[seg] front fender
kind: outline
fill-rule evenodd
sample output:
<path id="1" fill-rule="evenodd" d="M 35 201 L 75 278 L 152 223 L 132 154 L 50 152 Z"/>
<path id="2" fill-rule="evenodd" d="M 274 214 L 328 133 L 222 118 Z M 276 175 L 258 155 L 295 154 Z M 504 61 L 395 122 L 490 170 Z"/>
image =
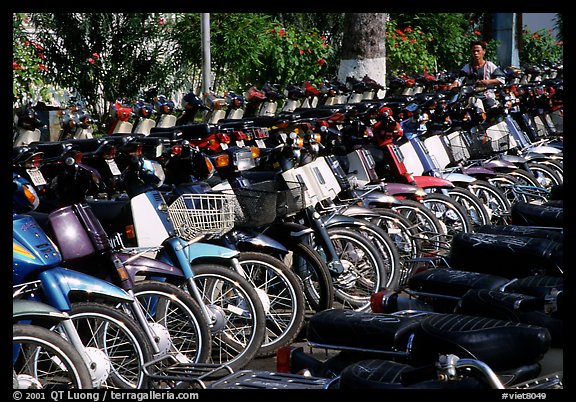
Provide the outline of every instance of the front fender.
<path id="1" fill-rule="evenodd" d="M 477 178 L 467 174 L 452 172 L 453 173 L 448 173 L 442 174 L 442 178 L 446 179 L 452 183 L 460 183 L 469 184 L 477 180 Z"/>
<path id="2" fill-rule="evenodd" d="M 238 232 L 236 235 L 238 248 L 242 251 L 247 251 L 247 250 L 264 252 L 270 254 L 288 254 L 288 249 L 283 244 L 269 236 L 264 234 L 255 232 L 253 233 Z"/>
<path id="3" fill-rule="evenodd" d="M 50 305 L 61 311 L 70 311 L 71 307 L 70 295 L 83 295 L 86 299 L 101 298 L 116 303 L 134 302 L 133 297 L 119 287 L 111 283 L 101 279 L 79 272 L 60 267 L 55 267 L 40 273 L 39 278 L 43 286 L 46 302 Z"/>
<path id="4" fill-rule="evenodd" d="M 200 242 L 196 242 L 188 245 L 184 239 L 177 237 L 171 237 L 162 243 L 163 247 L 167 250 L 170 260 L 163 259 L 164 262 L 170 263 L 178 267 L 183 270 L 185 276 L 188 277 L 187 271 L 191 264 L 200 263 L 200 261 L 210 261 L 220 263 L 224 263 L 224 265 L 229 265 L 231 259 L 238 257 L 239 251 L 230 249 L 222 246 Z"/>
<path id="5" fill-rule="evenodd" d="M 64 313 L 49 305 L 38 301 L 19 299 L 15 299 L 13 302 L 13 322 L 15 323 L 19 321 L 29 320 L 32 324 L 41 325 L 39 326 L 49 327 L 69 318 L 68 314 Z"/>
<path id="6" fill-rule="evenodd" d="M 456 186 L 448 180 L 443 178 L 432 176 L 414 176 L 414 179 L 417 186 L 425 189 L 430 188 L 435 188 L 450 189 Z"/>

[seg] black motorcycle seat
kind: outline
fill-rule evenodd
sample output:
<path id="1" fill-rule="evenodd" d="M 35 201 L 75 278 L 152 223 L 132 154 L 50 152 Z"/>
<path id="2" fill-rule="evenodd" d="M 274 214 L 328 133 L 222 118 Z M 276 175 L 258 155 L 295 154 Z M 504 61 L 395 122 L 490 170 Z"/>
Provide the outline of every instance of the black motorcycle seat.
<path id="1" fill-rule="evenodd" d="M 507 285 L 505 290 L 511 292 L 518 293 L 540 297 L 548 297 L 552 292 L 563 291 L 563 277 L 540 275 L 534 275 L 525 277 L 512 281 Z"/>
<path id="2" fill-rule="evenodd" d="M 494 275 L 476 272 L 465 271 L 450 269 L 428 269 L 412 276 L 407 283 L 411 291 L 435 294 L 446 296 L 460 297 L 466 293 L 469 289 L 498 289 L 510 282 L 510 279 Z"/>
<path id="3" fill-rule="evenodd" d="M 151 128 L 149 136 L 157 137 L 162 136 L 174 136 L 176 132 L 180 132 L 183 139 L 201 139 L 211 134 L 214 127 L 215 126 L 207 123 L 199 123 L 195 124 L 185 125 L 180 125 L 166 128 L 158 127 Z"/>
<path id="4" fill-rule="evenodd" d="M 520 236 L 500 235 L 484 233 L 466 233 L 460 232 L 453 235 L 448 263 L 454 269 L 469 271 L 489 273 L 510 278 L 527 276 L 538 273 L 556 276 L 563 276 L 563 243 L 552 240 Z"/>
<path id="5" fill-rule="evenodd" d="M 439 354 L 454 354 L 462 358 L 475 358 L 483 361 L 496 370 L 506 370 L 537 363 L 550 348 L 551 340 L 550 332 L 546 328 L 516 322 L 459 314 L 424 313 L 412 315 L 369 313 L 340 309 L 331 309 L 318 312 L 310 318 L 307 330 L 307 340 L 311 345 L 329 347 L 333 349 L 350 349 L 379 352 L 384 355 L 391 354 L 417 364 L 426 364 L 434 361 Z"/>
<path id="6" fill-rule="evenodd" d="M 511 208 L 511 219 L 513 224 L 520 225 L 546 226 L 551 227 L 563 227 L 563 207 L 548 205 L 538 205 L 522 202 L 515 202 Z"/>
<path id="7" fill-rule="evenodd" d="M 428 376 L 422 376 L 422 368 L 417 368 L 411 365 L 387 360 L 373 359 L 366 359 L 354 363 L 346 367 L 341 373 L 339 383 L 339 389 L 459 389 L 486 389 L 490 388 L 486 382 L 476 376 L 466 376 L 455 381 L 445 381 L 436 378 L 436 370 L 428 366 L 426 370 Z M 507 371 L 496 373 L 505 386 L 510 385 L 533 378 L 539 374 L 540 367 L 536 364 L 515 369 L 511 371 Z"/>
<path id="8" fill-rule="evenodd" d="M 380 351 L 405 351 L 409 338 L 426 314 L 411 317 L 389 314 L 382 314 L 366 313 L 342 309 L 330 309 L 318 312 L 310 318 L 307 329 L 307 340 L 311 343 L 333 346 L 336 350 L 340 347 L 347 348 L 356 348 Z"/>
<path id="9" fill-rule="evenodd" d="M 506 235 L 514 235 L 546 239 L 561 242 L 563 241 L 563 230 L 557 230 L 544 227 L 539 227 L 516 225 L 496 225 L 491 224 L 487 225 L 483 225 L 476 229 L 477 233 L 501 234 Z"/>
<path id="10" fill-rule="evenodd" d="M 548 329 L 538 326 L 498 319 L 458 314 L 430 314 L 426 319 L 422 320 L 415 330 L 411 345 L 411 357 L 413 361 L 422 364 L 433 361 L 437 358 L 438 354 L 454 354 L 462 358 L 474 358 L 482 361 L 490 366 L 494 370 L 506 370 L 538 363 L 551 346 L 551 335 Z"/>
<path id="11" fill-rule="evenodd" d="M 43 160 L 50 159 L 54 159 L 63 156 L 70 148 L 69 142 L 41 142 L 36 143 L 31 143 L 29 146 L 37 152 L 43 152 Z"/>
<path id="12" fill-rule="evenodd" d="M 545 311 L 544 298 L 515 293 L 503 292 L 485 289 L 470 289 L 459 301 L 456 311 L 457 313 L 478 316 L 487 317 L 524 323 L 543 327 L 549 330 L 551 337 L 551 346 L 556 347 L 563 347 L 563 320 Z"/>
<path id="13" fill-rule="evenodd" d="M 424 379 L 404 386 L 402 382 L 403 377 L 415 371 L 415 367 L 407 364 L 386 360 L 374 359 L 368 359 L 356 362 L 345 368 L 341 373 L 339 383 L 339 389 L 476 389 L 487 388 L 487 385 L 477 378 L 472 377 L 468 377 L 458 381 L 443 381 L 435 379 Z"/>

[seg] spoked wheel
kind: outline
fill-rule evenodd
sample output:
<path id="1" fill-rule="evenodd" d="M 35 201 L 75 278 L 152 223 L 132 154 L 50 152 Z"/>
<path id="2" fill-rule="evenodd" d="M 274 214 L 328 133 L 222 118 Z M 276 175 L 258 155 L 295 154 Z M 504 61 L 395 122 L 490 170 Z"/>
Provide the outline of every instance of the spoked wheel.
<path id="1" fill-rule="evenodd" d="M 136 283 L 133 289 L 134 293 L 144 312 L 154 334 L 157 345 L 161 353 L 176 353 L 185 360 L 194 363 L 205 363 L 210 355 L 211 343 L 209 325 L 196 301 L 185 291 L 172 284 L 147 279 Z"/>
<path id="2" fill-rule="evenodd" d="M 334 297 L 334 290 L 330 270 L 320 254 L 310 245 L 301 241 L 290 241 L 285 244 L 289 251 L 287 255 L 283 256 L 283 261 L 295 272 L 299 279 L 305 296 L 306 314 L 308 316 L 320 311 L 327 309 L 332 308 Z"/>
<path id="3" fill-rule="evenodd" d="M 239 259 L 240 264 L 244 270 L 247 279 L 258 292 L 266 293 L 269 303 L 266 309 L 266 336 L 257 356 L 271 356 L 279 347 L 291 344 L 299 333 L 304 323 L 305 315 L 305 307 L 304 294 L 299 279 L 294 272 L 287 267 L 283 262 L 271 256 L 257 252 L 241 252 Z"/>
<path id="4" fill-rule="evenodd" d="M 88 389 L 92 388 L 90 373 L 79 351 L 70 343 L 57 333 L 43 327 L 27 324 L 13 324 L 13 352 L 14 388 L 23 389 Z"/>
<path id="5" fill-rule="evenodd" d="M 557 172 L 550 167 L 543 164 L 539 162 L 531 162 L 527 164 L 541 187 L 549 190 L 552 186 L 557 185 L 562 183 L 563 181 L 562 177 L 559 176 Z"/>
<path id="6" fill-rule="evenodd" d="M 473 223 L 465 209 L 455 200 L 449 196 L 437 193 L 430 193 L 425 196 L 422 202 L 427 207 L 432 211 L 433 211 L 436 217 L 443 222 L 447 229 L 447 233 L 450 237 L 457 233 L 464 232 L 473 232 Z"/>
<path id="7" fill-rule="evenodd" d="M 240 370 L 255 357 L 264 341 L 266 332 L 266 315 L 260 296 L 252 285 L 244 278 L 230 268 L 211 264 L 201 264 L 193 266 L 194 275 L 193 280 L 199 292 L 203 302 L 212 312 L 217 320 L 211 325 L 212 345 L 212 353 L 208 363 L 221 364 L 226 364 L 234 371 Z"/>
<path id="8" fill-rule="evenodd" d="M 344 267 L 344 271 L 334 279 L 335 307 L 340 308 L 364 311 L 370 309 L 370 295 L 384 289 L 387 281 L 385 268 L 379 261 L 379 252 L 370 241 L 360 234 L 348 229 L 338 228 L 333 228 L 328 230 L 330 238 L 334 245 L 337 254 Z"/>
<path id="9" fill-rule="evenodd" d="M 99 388 L 141 389 L 149 387 L 149 380 L 143 369 L 145 363 L 152 359 L 152 348 L 142 328 L 128 315 L 113 307 L 97 303 L 79 302 L 73 304 L 69 315 L 86 349 L 93 352 L 94 364 L 90 369 L 97 373 L 100 380 Z M 102 370 L 110 370 L 109 373 L 103 373 Z M 104 367 L 109 364 L 110 368 Z"/>
<path id="10" fill-rule="evenodd" d="M 468 189 L 478 197 L 482 201 L 490 215 L 490 223 L 492 224 L 507 225 L 509 219 L 511 206 L 509 201 L 505 194 L 502 190 L 486 181 L 481 180 L 477 180 L 468 186 Z"/>
<path id="11" fill-rule="evenodd" d="M 418 233 L 418 236 L 421 240 L 421 249 L 423 253 L 435 253 L 440 250 L 445 249 L 449 239 L 447 235 L 447 229 L 443 222 L 438 219 L 434 212 L 418 201 L 405 199 L 401 204 L 392 206 L 391 209 L 398 212 L 412 224 L 412 228 Z"/>
<path id="12" fill-rule="evenodd" d="M 341 222 L 328 220 L 327 225 L 328 231 L 338 228 L 343 229 L 347 229 L 359 233 L 371 242 L 378 252 L 379 261 L 383 268 L 386 274 L 385 289 L 395 289 L 398 285 L 400 277 L 401 263 L 399 253 L 394 243 L 383 228 L 369 220 L 353 214 L 345 214 L 350 218 L 354 218 L 353 222 L 348 220 Z"/>
<path id="13" fill-rule="evenodd" d="M 457 187 L 447 190 L 450 197 L 454 199 L 464 208 L 473 224 L 473 230 L 479 227 L 490 223 L 491 217 L 488 211 L 480 199 L 473 193 L 469 190 L 464 188 Z"/>

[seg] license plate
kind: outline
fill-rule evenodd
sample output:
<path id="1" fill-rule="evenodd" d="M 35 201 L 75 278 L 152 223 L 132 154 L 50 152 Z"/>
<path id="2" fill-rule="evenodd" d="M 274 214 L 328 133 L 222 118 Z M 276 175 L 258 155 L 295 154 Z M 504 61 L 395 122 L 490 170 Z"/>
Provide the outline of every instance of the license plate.
<path id="1" fill-rule="evenodd" d="M 236 142 L 237 146 L 240 147 L 244 147 L 245 145 L 243 140 L 239 140 L 237 141 Z"/>
<path id="2" fill-rule="evenodd" d="M 121 173 L 114 159 L 106 159 L 106 163 L 107 163 L 111 172 L 114 176 L 121 175 Z"/>
<path id="3" fill-rule="evenodd" d="M 34 185 L 37 186 L 45 185 L 47 184 L 43 175 L 39 169 L 37 168 L 33 168 L 31 169 L 27 169 L 27 172 Z"/>
<path id="4" fill-rule="evenodd" d="M 259 148 L 266 148 L 266 146 L 263 140 L 259 139 L 254 141 L 256 142 L 256 143 Z"/>

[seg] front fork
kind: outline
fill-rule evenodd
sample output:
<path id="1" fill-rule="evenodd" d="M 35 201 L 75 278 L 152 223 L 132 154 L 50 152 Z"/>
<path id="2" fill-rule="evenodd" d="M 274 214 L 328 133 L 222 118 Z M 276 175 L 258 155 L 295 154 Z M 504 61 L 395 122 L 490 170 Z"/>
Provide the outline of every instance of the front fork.
<path id="1" fill-rule="evenodd" d="M 305 210 L 305 215 L 310 226 L 310 227 L 314 229 L 314 233 L 318 236 L 317 238 L 325 253 L 328 267 L 332 275 L 336 277 L 344 272 L 344 267 L 337 253 L 327 230 L 325 222 L 321 218 L 320 214 L 312 207 L 307 207 Z"/>

